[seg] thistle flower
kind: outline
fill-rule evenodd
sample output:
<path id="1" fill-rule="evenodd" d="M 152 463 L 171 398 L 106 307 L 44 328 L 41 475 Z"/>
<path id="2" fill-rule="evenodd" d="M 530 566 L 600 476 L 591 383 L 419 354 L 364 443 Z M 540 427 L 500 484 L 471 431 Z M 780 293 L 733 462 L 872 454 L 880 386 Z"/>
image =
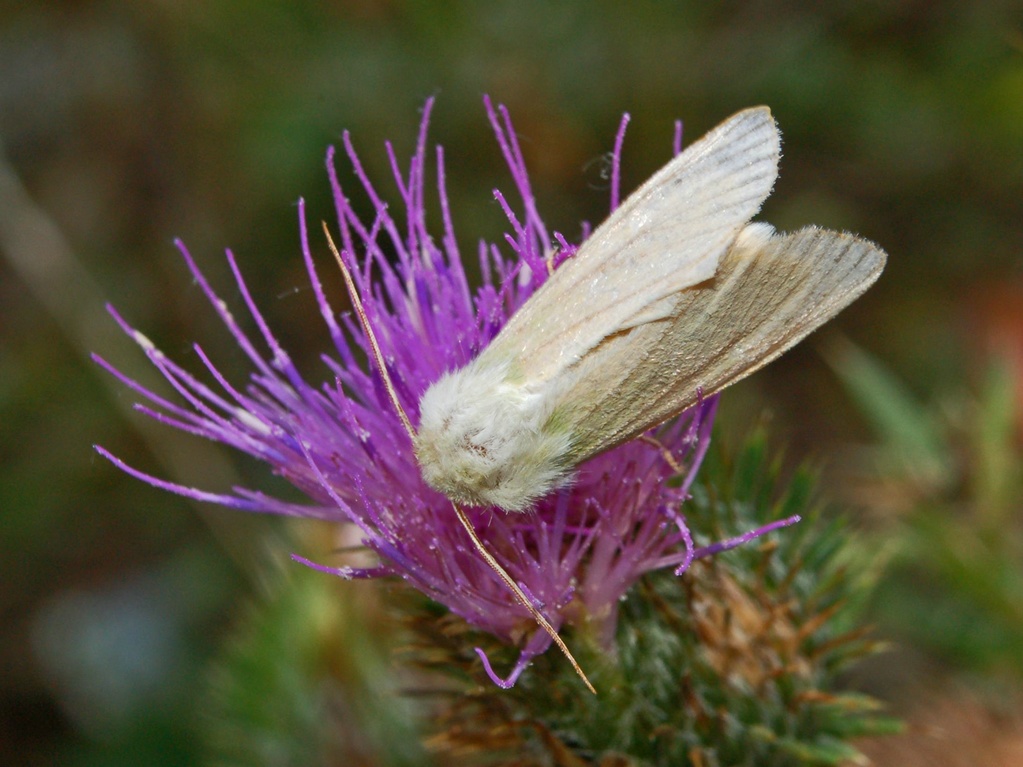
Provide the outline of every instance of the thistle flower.
<path id="1" fill-rule="evenodd" d="M 126 472 L 157 487 L 191 498 L 244 510 L 329 520 L 356 527 L 364 546 L 377 556 L 373 566 L 325 567 L 296 556 L 296 560 L 347 579 L 398 576 L 474 626 L 519 647 L 519 658 L 505 679 L 492 670 L 484 652 L 477 650 L 491 679 L 500 686 L 512 686 L 531 659 L 548 649 L 552 640 L 473 547 L 447 499 L 423 482 L 408 435 L 368 354 L 371 343 L 359 321 L 333 310 L 318 277 L 309 242 L 303 202 L 298 204 L 302 255 L 333 349 L 322 357 L 330 376 L 318 386 L 303 378 L 264 320 L 230 250 L 226 256 L 259 338 L 250 337 L 219 298 L 183 244 L 176 243 L 191 273 L 254 368 L 246 387 L 235 387 L 196 344 L 195 351 L 210 377 L 204 381 L 174 363 L 110 307 L 111 314 L 182 397 L 184 405 L 165 399 L 96 357 L 99 363 L 144 398 L 137 409 L 163 423 L 229 445 L 264 461 L 309 497 L 310 504 L 293 503 L 242 487 L 222 495 L 172 483 L 136 470 L 102 448 L 96 449 Z M 436 187 L 442 217 L 435 231 L 427 225 L 427 137 L 432 100 L 425 105 L 415 153 L 404 173 L 390 143 L 386 145 L 398 194 L 397 214 L 367 176 L 346 132 L 343 151 L 375 214 L 371 222 L 359 219 L 340 185 L 333 148 L 327 152 L 327 168 L 336 207 L 341 256 L 353 277 L 401 407 L 416 421 L 420 396 L 441 374 L 469 362 L 556 267 L 578 249 L 559 233 L 550 233 L 539 214 L 507 109 L 484 103 L 519 199 L 516 207 L 499 191 L 493 193 L 510 223 L 504 246 L 482 242 L 476 252 L 483 284 L 472 289 L 463 267 L 445 187 L 443 150 L 436 148 Z M 708 444 L 717 398 L 711 396 L 658 431 L 604 453 L 581 467 L 572 485 L 543 498 L 531 513 L 509 515 L 493 509 L 467 509 L 477 536 L 556 629 L 566 625 L 585 627 L 600 646 L 611 651 L 621 598 L 643 574 L 667 567 L 683 573 L 695 559 L 726 549 L 796 519 L 787 518 L 735 539 L 697 548 L 681 510 Z M 627 117 L 621 123 L 612 157 L 611 208 L 620 200 L 618 171 Z"/>

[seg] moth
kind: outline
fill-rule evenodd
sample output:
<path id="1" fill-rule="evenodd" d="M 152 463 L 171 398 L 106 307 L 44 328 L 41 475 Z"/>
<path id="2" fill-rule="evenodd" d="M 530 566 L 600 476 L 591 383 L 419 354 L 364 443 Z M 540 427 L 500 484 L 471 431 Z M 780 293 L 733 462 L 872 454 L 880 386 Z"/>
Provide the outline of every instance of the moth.
<path id="1" fill-rule="evenodd" d="M 774 186 L 780 153 L 780 134 L 768 107 L 740 111 L 686 149 L 638 189 L 528 298 L 475 360 L 435 381 L 421 397 L 418 429 L 403 411 L 350 273 L 324 227 L 389 396 L 411 440 L 425 481 L 447 496 L 475 548 L 563 652 L 590 691 L 596 691 L 553 626 L 484 545 L 463 507 L 486 506 L 523 513 L 548 493 L 570 482 L 575 468 L 589 458 L 640 435 L 769 363 L 855 300 L 879 277 L 887 256 L 874 244 L 855 236 L 811 227 L 780 235 L 768 224 L 750 222 Z"/>
<path id="2" fill-rule="evenodd" d="M 880 275 L 887 256 L 877 245 L 852 235 L 810 227 L 788 234 L 776 233 L 770 225 L 750 222 L 775 184 L 780 153 L 780 134 L 768 107 L 742 110 L 694 143 L 634 192 L 518 310 L 490 343 L 471 363 L 440 378 L 422 395 L 414 448 L 425 481 L 459 505 L 496 507 L 513 513 L 528 510 L 541 497 L 571 481 L 574 469 L 589 458 L 642 434 L 774 360 L 861 295 Z"/>

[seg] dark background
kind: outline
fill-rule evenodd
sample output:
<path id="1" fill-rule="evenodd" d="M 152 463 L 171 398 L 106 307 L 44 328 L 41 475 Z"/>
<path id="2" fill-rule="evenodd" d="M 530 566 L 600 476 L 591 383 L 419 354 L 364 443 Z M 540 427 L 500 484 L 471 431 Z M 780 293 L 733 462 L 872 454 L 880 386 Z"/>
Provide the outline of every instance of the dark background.
<path id="1" fill-rule="evenodd" d="M 1023 15 L 1017 2 L 654 2 L 263 2 L 0 2 L 0 138 L 9 168 L 4 188 L 0 310 L 0 751 L 18 755 L 17 763 L 113 764 L 184 764 L 194 756 L 181 735 L 207 662 L 247 594 L 258 588 L 260 561 L 279 555 L 279 524 L 218 509 L 200 509 L 122 475 L 91 451 L 98 442 L 147 470 L 213 490 L 237 483 L 278 490 L 262 469 L 215 448 L 152 427 L 128 410 L 133 398 L 87 360 L 93 350 L 151 382 L 144 360 L 102 311 L 109 300 L 171 355 L 191 365 L 197 339 L 240 381 L 247 370 L 179 260 L 171 239 L 181 236 L 228 301 L 237 301 L 221 253 L 233 247 L 268 319 L 311 377 L 320 374 L 316 356 L 326 340 L 299 258 L 295 200 L 306 197 L 313 221 L 331 216 L 322 153 L 348 128 L 372 177 L 388 190 L 383 138 L 409 156 L 424 99 L 437 96 L 430 140 L 445 145 L 456 230 L 466 253 L 481 235 L 497 239 L 504 223 L 490 189 L 511 187 L 481 108 L 485 92 L 510 107 L 547 224 L 573 237 L 582 218 L 598 223 L 607 210 L 606 183 L 598 172 L 624 110 L 632 115 L 625 151 L 624 189 L 633 188 L 670 157 L 673 119 L 684 118 L 688 141 L 746 105 L 770 104 L 785 136 L 781 177 L 762 217 L 784 230 L 810 223 L 856 232 L 883 245 L 890 259 L 881 281 L 822 334 L 724 397 L 721 431 L 738 435 L 762 418 L 790 460 L 840 461 L 849 445 L 869 441 L 869 431 L 820 354 L 821 343 L 839 331 L 876 356 L 921 399 L 974 385 L 992 337 L 1008 326 L 1022 335 L 1023 171 Z M 829 478 L 828 494 L 849 495 Z"/>

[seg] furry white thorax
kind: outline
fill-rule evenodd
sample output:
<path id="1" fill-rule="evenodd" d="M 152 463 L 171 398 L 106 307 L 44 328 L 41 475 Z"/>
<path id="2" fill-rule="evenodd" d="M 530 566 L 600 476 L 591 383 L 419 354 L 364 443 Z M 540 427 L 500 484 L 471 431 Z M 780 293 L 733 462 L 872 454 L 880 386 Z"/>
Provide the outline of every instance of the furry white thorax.
<path id="1" fill-rule="evenodd" d="M 508 511 L 527 511 L 536 500 L 567 481 L 572 467 L 568 456 L 571 440 L 568 432 L 553 425 L 554 393 L 514 382 L 507 365 L 492 365 L 477 359 L 464 368 L 445 375 L 430 387 L 420 400 L 420 423 L 415 442 L 415 451 L 424 479 L 433 487 L 457 502 L 475 506 L 496 506 Z"/>

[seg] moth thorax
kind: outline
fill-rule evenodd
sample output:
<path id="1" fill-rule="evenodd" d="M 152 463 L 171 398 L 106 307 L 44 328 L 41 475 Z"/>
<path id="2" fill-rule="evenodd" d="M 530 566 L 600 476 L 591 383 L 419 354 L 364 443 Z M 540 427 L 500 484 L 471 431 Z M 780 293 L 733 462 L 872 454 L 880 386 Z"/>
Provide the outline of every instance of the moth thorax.
<path id="1" fill-rule="evenodd" d="M 539 498 L 564 481 L 567 476 L 567 453 L 570 442 L 567 433 L 552 427 L 551 410 L 542 393 L 531 392 L 524 386 L 508 383 L 491 372 L 481 372 L 471 366 L 443 377 L 427 390 L 420 402 L 420 423 L 415 442 L 415 452 L 424 478 L 428 484 L 458 503 L 475 506 L 496 506 L 508 511 L 525 511 Z"/>

